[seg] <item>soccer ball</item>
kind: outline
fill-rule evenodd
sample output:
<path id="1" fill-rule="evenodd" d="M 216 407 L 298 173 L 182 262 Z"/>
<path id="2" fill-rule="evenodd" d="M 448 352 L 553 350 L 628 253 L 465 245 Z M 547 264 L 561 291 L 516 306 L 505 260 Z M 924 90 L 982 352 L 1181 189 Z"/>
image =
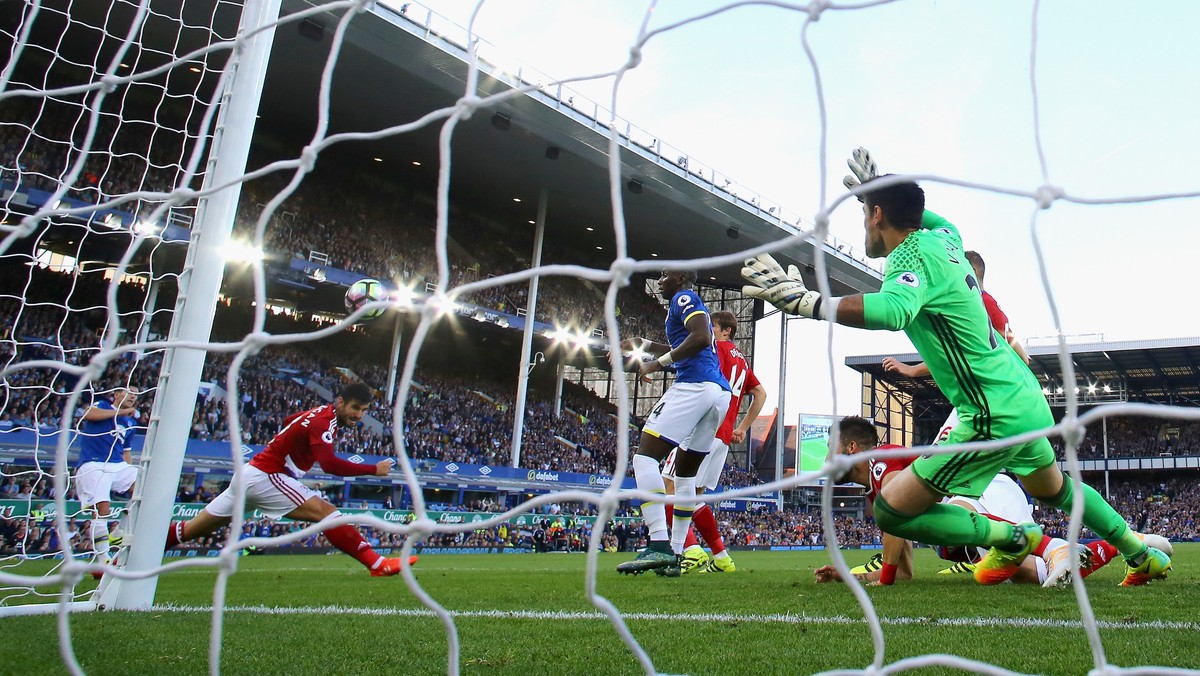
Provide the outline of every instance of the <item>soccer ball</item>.
<path id="1" fill-rule="evenodd" d="M 368 278 L 359 280 L 350 285 L 345 294 L 345 305 L 348 312 L 353 313 L 367 304 L 372 302 L 386 299 L 387 293 L 380 281 Z M 360 323 L 373 320 L 384 314 L 385 308 L 374 308 L 358 318 Z"/>

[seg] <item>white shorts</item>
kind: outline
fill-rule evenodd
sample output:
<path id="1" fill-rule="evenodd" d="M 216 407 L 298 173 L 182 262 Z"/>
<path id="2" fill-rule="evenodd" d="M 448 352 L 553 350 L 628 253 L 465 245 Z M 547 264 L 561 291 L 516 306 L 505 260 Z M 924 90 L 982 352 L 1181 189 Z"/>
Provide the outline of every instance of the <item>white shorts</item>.
<path id="1" fill-rule="evenodd" d="M 663 395 L 653 408 L 642 430 L 677 447 L 702 452 L 707 452 L 715 438 L 717 430 L 728 408 L 731 393 L 715 383 L 674 383 Z"/>
<path id="2" fill-rule="evenodd" d="M 711 449 L 702 462 L 697 472 L 696 479 L 696 485 L 710 491 L 716 488 L 725 464 L 730 447 L 719 439 L 714 439 Z M 673 449 L 664 462 L 661 476 L 674 480 L 675 476 L 674 471 L 675 460 L 678 449 Z"/>
<path id="3" fill-rule="evenodd" d="M 282 473 L 266 473 L 250 464 L 241 469 L 245 483 L 245 499 L 246 513 L 256 509 L 272 519 L 278 519 L 293 511 L 312 497 L 320 497 L 320 494 L 306 486 L 288 474 Z M 210 502 L 204 509 L 213 516 L 222 517 L 231 517 L 236 503 L 232 485 Z"/>
<path id="4" fill-rule="evenodd" d="M 1014 524 L 1034 522 L 1032 508 L 1025 493 L 1017 483 L 1006 474 L 998 474 L 991 482 L 979 499 L 957 496 L 951 496 L 943 499 L 943 502 L 955 501 L 969 504 L 976 512 L 994 517 Z M 987 548 L 980 548 L 981 555 L 986 555 Z"/>
<path id="5" fill-rule="evenodd" d="M 952 408 L 951 412 L 939 432 L 932 445 L 938 445 L 946 440 L 952 430 L 959 425 L 960 421 L 956 409 Z"/>
<path id="6" fill-rule="evenodd" d="M 81 465 L 75 474 L 75 489 L 83 507 L 92 507 L 99 503 L 111 501 L 111 492 L 126 492 L 133 486 L 137 476 L 137 467 L 122 461 L 109 463 L 97 462 L 88 462 Z"/>

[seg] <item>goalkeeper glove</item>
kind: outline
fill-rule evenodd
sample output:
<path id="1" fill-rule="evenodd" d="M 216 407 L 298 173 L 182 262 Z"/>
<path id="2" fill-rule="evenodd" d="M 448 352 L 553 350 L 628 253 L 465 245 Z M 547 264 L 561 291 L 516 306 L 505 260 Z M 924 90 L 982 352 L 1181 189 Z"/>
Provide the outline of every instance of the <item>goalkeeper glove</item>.
<path id="1" fill-rule="evenodd" d="M 821 319 L 825 318 L 821 313 L 822 298 L 819 293 L 807 289 L 796 266 L 790 265 L 787 272 L 768 254 L 761 254 L 755 258 L 746 260 L 741 272 L 744 279 L 753 283 L 742 287 L 746 296 L 762 299 L 788 314 Z"/>
<path id="2" fill-rule="evenodd" d="M 847 189 L 852 190 L 864 183 L 878 176 L 878 169 L 869 152 L 865 148 L 859 147 L 853 151 L 852 156 L 846 163 L 854 175 L 844 176 L 843 183 Z M 858 198 L 861 203 L 864 198 L 859 194 Z"/>

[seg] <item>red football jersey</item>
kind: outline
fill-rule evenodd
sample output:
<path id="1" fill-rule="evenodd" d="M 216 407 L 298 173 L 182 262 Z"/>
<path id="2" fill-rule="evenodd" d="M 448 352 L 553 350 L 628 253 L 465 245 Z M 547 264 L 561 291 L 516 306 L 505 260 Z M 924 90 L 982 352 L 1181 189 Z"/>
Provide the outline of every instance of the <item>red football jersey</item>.
<path id="1" fill-rule="evenodd" d="M 903 456 L 883 459 L 873 459 L 869 461 L 870 477 L 870 484 L 867 497 L 872 502 L 881 490 L 883 478 L 888 474 L 906 469 L 919 456 Z M 898 450 L 906 447 L 895 445 L 885 444 L 877 446 L 875 450 Z"/>
<path id="2" fill-rule="evenodd" d="M 298 477 L 310 470 L 315 463 L 319 463 L 323 471 L 340 476 L 353 476 L 374 474 L 376 465 L 350 462 L 339 458 L 333 452 L 333 443 L 338 426 L 334 405 L 329 404 L 294 414 L 286 419 L 282 428 L 271 440 L 265 449 L 250 460 L 249 464 L 267 473 L 288 473 Z"/>
<path id="3" fill-rule="evenodd" d="M 982 298 L 990 321 L 994 329 L 1003 337 L 1009 325 L 1009 320 L 994 298 L 987 291 L 982 291 Z"/>
<path id="4" fill-rule="evenodd" d="M 731 437 L 736 421 L 743 393 L 754 389 L 759 386 L 760 382 L 748 365 L 742 354 L 733 341 L 717 341 L 715 344 L 717 349 L 721 371 L 726 377 L 731 387 L 732 394 L 726 415 L 716 434 L 717 438 L 727 445 L 731 443 Z"/>

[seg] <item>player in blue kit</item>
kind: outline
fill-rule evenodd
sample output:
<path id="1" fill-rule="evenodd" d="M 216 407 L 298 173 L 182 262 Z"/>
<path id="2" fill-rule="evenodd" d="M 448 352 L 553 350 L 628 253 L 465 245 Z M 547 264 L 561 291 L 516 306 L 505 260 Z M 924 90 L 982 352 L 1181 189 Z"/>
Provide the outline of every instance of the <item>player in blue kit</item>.
<path id="1" fill-rule="evenodd" d="M 626 349 L 638 348 L 659 358 L 641 363 L 638 377 L 648 381 L 650 374 L 675 366 L 676 380 L 653 408 L 643 427 L 638 449 L 632 460 L 638 490 L 665 495 L 665 485 L 660 472 L 660 465 L 674 447 L 680 449 L 676 456 L 674 517 L 669 535 L 664 503 L 650 501 L 642 505 L 642 515 L 649 532 L 650 544 L 636 559 L 618 565 L 617 571 L 628 575 L 661 568 L 670 576 L 679 575 L 679 559 L 695 508 L 697 470 L 710 448 L 729 404 L 732 389 L 720 369 L 709 312 L 699 296 L 693 289 L 697 274 L 691 271 L 663 271 L 659 280 L 659 294 L 669 301 L 666 322 L 667 344 L 641 338 L 624 342 Z"/>
<path id="2" fill-rule="evenodd" d="M 110 537 L 107 520 L 111 512 L 111 491 L 126 492 L 132 487 L 136 478 L 137 468 L 131 464 L 131 445 L 138 423 L 135 405 L 138 393 L 130 388 L 114 389 L 111 400 L 101 399 L 85 411 L 80 426 L 80 447 L 79 464 L 75 477 L 76 490 L 83 509 L 94 513 L 95 518 L 90 521 L 90 531 L 97 562 L 104 564 L 110 563 Z"/>

